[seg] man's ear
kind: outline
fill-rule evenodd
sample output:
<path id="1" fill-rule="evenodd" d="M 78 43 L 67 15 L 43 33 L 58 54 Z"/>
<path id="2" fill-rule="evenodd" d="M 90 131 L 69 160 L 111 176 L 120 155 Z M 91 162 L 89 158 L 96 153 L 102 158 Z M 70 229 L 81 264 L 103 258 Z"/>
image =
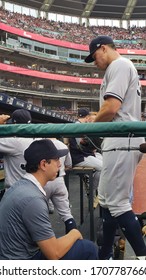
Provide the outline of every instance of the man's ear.
<path id="1" fill-rule="evenodd" d="M 39 166 L 38 164 L 39 169 L 45 170 L 46 165 L 47 163 L 45 159 L 42 159 L 39 164 Z"/>

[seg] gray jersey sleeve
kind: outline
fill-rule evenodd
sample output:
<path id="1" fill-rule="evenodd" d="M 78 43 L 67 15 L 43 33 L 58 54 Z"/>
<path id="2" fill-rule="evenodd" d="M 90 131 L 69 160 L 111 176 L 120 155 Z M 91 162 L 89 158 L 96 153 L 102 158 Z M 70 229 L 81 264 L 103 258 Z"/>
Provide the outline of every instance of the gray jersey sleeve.
<path id="1" fill-rule="evenodd" d="M 121 58 L 119 58 L 111 64 L 108 68 L 105 76 L 105 80 L 106 88 L 104 94 L 104 99 L 109 95 L 119 99 L 122 103 L 127 91 L 131 77 L 131 62 L 126 60 L 126 61 Z"/>
<path id="2" fill-rule="evenodd" d="M 121 106 L 114 118 L 113 121 L 137 121 L 141 120 L 141 96 L 139 80 L 138 76 L 137 71 L 133 64 L 130 60 L 123 57 L 121 57 L 111 63 L 106 70 L 102 84 L 100 90 L 100 105 L 101 107 L 105 99 L 109 97 L 113 97 L 119 99 L 121 102 Z"/>

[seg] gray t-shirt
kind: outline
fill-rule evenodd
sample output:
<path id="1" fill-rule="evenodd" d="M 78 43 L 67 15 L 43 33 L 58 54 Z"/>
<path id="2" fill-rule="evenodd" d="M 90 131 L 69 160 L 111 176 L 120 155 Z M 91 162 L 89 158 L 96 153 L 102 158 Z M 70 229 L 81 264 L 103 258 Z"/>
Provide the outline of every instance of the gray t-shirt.
<path id="1" fill-rule="evenodd" d="M 48 206 L 45 195 L 41 191 L 33 182 L 25 178 L 23 178 L 14 184 L 4 195 L 1 201 L 0 206 L 0 259 L 28 259 L 37 253 L 39 249 L 36 242 L 41 240 L 45 240 L 55 236 L 50 222 Z"/>

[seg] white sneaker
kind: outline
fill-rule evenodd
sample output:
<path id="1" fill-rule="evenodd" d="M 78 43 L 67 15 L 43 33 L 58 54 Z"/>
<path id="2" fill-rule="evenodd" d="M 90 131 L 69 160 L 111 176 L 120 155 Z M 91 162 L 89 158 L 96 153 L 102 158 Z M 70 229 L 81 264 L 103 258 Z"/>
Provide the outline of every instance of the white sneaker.
<path id="1" fill-rule="evenodd" d="M 137 255 L 136 260 L 146 260 L 146 256 L 138 256 Z"/>

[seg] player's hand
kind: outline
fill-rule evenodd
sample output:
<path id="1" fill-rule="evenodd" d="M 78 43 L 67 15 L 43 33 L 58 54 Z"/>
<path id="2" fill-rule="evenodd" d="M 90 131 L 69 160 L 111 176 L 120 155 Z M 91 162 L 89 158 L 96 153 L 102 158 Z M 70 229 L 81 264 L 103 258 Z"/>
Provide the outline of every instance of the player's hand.
<path id="1" fill-rule="evenodd" d="M 142 229 L 142 233 L 145 237 L 146 233 L 146 224 Z"/>
<path id="2" fill-rule="evenodd" d="M 10 115 L 1 114 L 0 117 L 0 124 L 5 124 L 6 122 L 10 117 Z"/>
<path id="3" fill-rule="evenodd" d="M 87 138 L 85 137 L 83 138 L 81 138 L 80 143 L 80 144 L 85 145 L 87 145 L 89 142 Z"/>

